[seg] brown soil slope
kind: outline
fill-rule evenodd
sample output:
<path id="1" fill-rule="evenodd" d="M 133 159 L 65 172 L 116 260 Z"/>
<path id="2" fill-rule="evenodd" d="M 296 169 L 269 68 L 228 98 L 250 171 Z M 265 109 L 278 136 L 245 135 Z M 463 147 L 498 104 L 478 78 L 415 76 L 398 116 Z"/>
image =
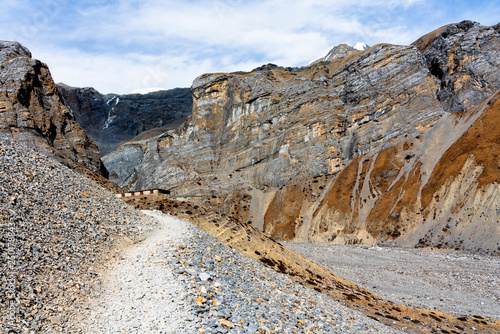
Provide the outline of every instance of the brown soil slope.
<path id="1" fill-rule="evenodd" d="M 451 114 L 441 119 L 433 130 L 421 135 L 394 139 L 380 150 L 367 153 L 354 159 L 335 177 L 320 178 L 294 183 L 281 188 L 268 206 L 265 216 L 264 233 L 288 240 L 302 240 L 351 244 L 373 244 L 377 241 L 409 247 L 422 247 L 426 246 L 488 252 L 492 254 L 500 254 L 498 239 L 500 228 L 496 211 L 499 205 L 500 161 L 500 133 L 497 125 L 500 119 L 500 94 L 497 93 L 477 108 L 466 114 Z M 309 196 L 310 193 L 320 194 L 314 197 Z"/>
<path id="2" fill-rule="evenodd" d="M 476 165 L 482 166 L 482 171 L 477 178 L 478 187 L 484 187 L 490 184 L 500 182 L 500 132 L 498 127 L 500 123 L 500 94 L 497 94 L 494 99 L 490 100 L 488 108 L 474 123 L 443 155 L 436 166 L 431 176 L 429 181 L 423 189 L 422 196 L 422 207 L 426 207 L 430 204 L 433 194 L 449 180 L 458 177 L 468 159 L 472 156 Z"/>

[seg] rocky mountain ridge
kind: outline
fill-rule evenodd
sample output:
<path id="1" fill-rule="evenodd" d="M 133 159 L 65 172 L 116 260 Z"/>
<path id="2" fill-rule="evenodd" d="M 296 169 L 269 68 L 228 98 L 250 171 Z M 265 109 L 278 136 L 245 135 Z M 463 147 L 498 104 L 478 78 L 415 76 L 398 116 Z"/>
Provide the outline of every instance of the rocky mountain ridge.
<path id="1" fill-rule="evenodd" d="M 96 147 L 75 120 L 71 112 L 62 102 L 59 96 L 47 65 L 31 57 L 30 51 L 16 42 L 0 41 L 0 131 L 10 136 L 18 142 L 24 142 L 74 168 L 78 166 L 106 176 L 107 172 L 100 159 Z"/>
<path id="2" fill-rule="evenodd" d="M 193 84 L 193 113 L 182 126 L 151 139 L 129 142 L 105 157 L 104 161 L 114 182 L 129 189 L 164 188 L 179 196 L 189 196 L 191 201 L 202 203 L 249 222 L 272 236 L 292 240 L 371 244 L 378 242 L 411 246 L 434 246 L 498 252 L 498 247 L 491 237 L 500 235 L 498 222 L 493 208 L 498 207 L 498 174 L 494 170 L 486 183 L 476 183 L 483 167 L 472 157 L 464 166 L 453 162 L 453 169 L 463 170 L 460 175 L 473 175 L 470 192 L 483 195 L 467 201 L 448 205 L 450 215 L 439 211 L 440 206 L 429 200 L 449 188 L 434 189 L 422 194 L 435 181 L 429 177 L 439 172 L 435 168 L 449 168 L 444 162 L 437 165 L 445 152 L 485 113 L 495 114 L 495 98 L 490 99 L 491 105 L 483 104 L 500 89 L 500 48 L 498 27 L 484 27 L 476 22 L 465 21 L 441 28 L 423 37 L 410 46 L 380 45 L 327 62 L 321 62 L 297 71 L 286 71 L 276 68 L 241 74 L 208 74 L 198 77 Z M 498 130 L 484 128 L 480 131 L 492 131 L 491 149 L 497 149 Z M 458 182 L 456 187 L 465 187 L 463 182 L 455 173 L 448 182 Z M 482 211 L 481 217 L 469 213 Z"/>
<path id="3" fill-rule="evenodd" d="M 324 56 L 308 64 L 311 65 L 324 61 L 331 61 L 336 59 L 343 58 L 349 55 L 357 53 L 365 50 L 369 48 L 366 44 L 358 43 L 355 47 L 345 44 L 340 44 L 334 47 Z"/>
<path id="4" fill-rule="evenodd" d="M 77 121 L 99 148 L 100 155 L 104 156 L 123 143 L 132 139 L 141 133 L 154 129 L 161 128 L 165 131 L 181 124 L 191 112 L 192 108 L 191 90 L 187 88 L 180 88 L 150 92 L 146 94 L 102 94 L 90 87 L 82 88 L 73 87 L 63 84 L 57 84 L 58 91 L 72 111 Z"/>

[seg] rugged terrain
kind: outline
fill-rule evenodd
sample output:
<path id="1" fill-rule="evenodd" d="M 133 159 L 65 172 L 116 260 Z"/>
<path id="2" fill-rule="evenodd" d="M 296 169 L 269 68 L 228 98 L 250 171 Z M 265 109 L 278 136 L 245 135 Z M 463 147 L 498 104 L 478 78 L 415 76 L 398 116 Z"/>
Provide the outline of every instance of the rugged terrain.
<path id="1" fill-rule="evenodd" d="M 260 231 L 285 239 L 446 247 L 498 254 L 498 134 L 499 100 L 498 31 L 469 21 L 439 29 L 409 46 L 380 45 L 298 70 L 267 65 L 251 73 L 203 75 L 193 83 L 194 113 L 175 131 L 146 133 L 106 156 L 113 178 L 130 187 L 164 187 L 179 198 L 178 202 L 164 195 L 126 199 L 129 204 L 140 209 L 156 209 L 193 223 L 156 213 L 146 217 L 113 195 L 121 189 L 106 182 L 96 147 L 75 122 L 73 113 L 59 95 L 44 63 L 32 59 L 28 50 L 14 42 L 1 42 L 0 181 L 0 321 L 3 331 L 18 333 L 57 333 L 78 331 L 83 320 L 97 332 L 150 330 L 212 332 L 341 332 L 402 331 L 420 333 L 499 333 L 500 325 L 494 307 L 466 309 L 437 302 L 416 302 L 412 290 L 404 294 L 411 302 L 372 288 L 376 279 L 359 274 L 350 281 L 336 274 L 345 256 L 312 257 L 332 271 L 292 251 Z M 494 284 L 459 278 L 461 289 L 494 290 Z M 481 259 L 492 272 L 477 278 L 498 281 L 498 260 L 487 256 Z M 172 311 L 173 327 L 166 323 L 162 310 Z M 471 263 L 481 255 L 475 255 L 464 260 Z M 451 265 L 450 271 L 460 275 L 461 271 Z"/>
<path id="2" fill-rule="evenodd" d="M 148 136 L 155 135 L 147 130 L 159 129 L 163 132 L 176 127 L 183 122 L 192 111 L 192 103 L 191 90 L 187 88 L 181 88 L 152 92 L 145 94 L 102 94 L 93 88 L 81 88 L 73 87 L 63 84 L 58 84 L 57 89 L 67 106 L 71 109 L 76 120 L 98 147 L 101 156 L 104 156 L 123 143 L 132 139 L 145 131 L 149 132 Z"/>
<path id="3" fill-rule="evenodd" d="M 336 265 L 331 272 L 305 257 L 301 256 L 283 245 L 267 237 L 261 232 L 247 224 L 243 224 L 231 217 L 213 211 L 206 207 L 185 201 L 174 201 L 163 195 L 125 199 L 130 204 L 141 209 L 155 208 L 164 212 L 189 221 L 203 229 L 226 245 L 251 258 L 257 260 L 280 273 L 286 274 L 299 284 L 307 286 L 325 294 L 344 305 L 392 327 L 411 333 L 466 333 L 470 332 L 493 333 L 500 331 L 500 323 L 494 315 L 491 320 L 481 315 L 475 315 L 469 310 L 465 313 L 455 308 L 452 301 L 447 307 L 450 313 L 444 312 L 434 307 L 427 309 L 433 303 L 422 303 L 417 307 L 408 301 L 398 300 L 398 304 L 390 300 L 394 297 L 387 296 L 388 300 L 379 297 L 370 291 L 373 287 L 363 283 L 366 288 L 356 285 L 335 274 L 338 265 L 349 260 L 349 256 L 331 257 L 327 256 L 320 258 L 318 254 L 304 254 L 329 266 Z M 492 261 L 483 266 L 482 270 L 494 270 L 489 276 L 497 280 L 500 274 L 496 269 L 499 260 L 492 257 Z M 479 283 L 474 278 L 470 282 L 474 285 L 478 295 L 482 294 L 481 287 L 494 288 L 492 284 Z M 399 293 L 414 298 L 418 298 L 418 292 L 403 288 Z M 427 292 L 438 290 L 437 284 L 432 284 Z M 487 307 L 487 312 L 495 314 L 495 306 Z M 358 270 L 374 273 L 375 267 L 369 268 Z M 390 275 L 379 279 L 388 281 L 395 278 Z M 414 280 L 422 279 L 419 274 L 409 276 Z M 460 288 L 466 289 L 468 283 L 460 282 Z M 496 295 L 487 297 L 494 304 Z M 390 288 L 387 284 L 383 284 L 383 291 Z M 370 285 L 378 280 L 370 278 Z M 383 266 L 393 264 L 381 262 Z M 375 257 L 375 263 L 380 264 Z M 480 307 L 473 307 L 475 311 Z M 432 266 L 428 271 L 432 271 Z"/>
<path id="4" fill-rule="evenodd" d="M 113 181 L 128 189 L 164 188 L 173 194 L 233 216 L 281 239 L 300 241 L 323 241 L 351 244 L 371 244 L 379 243 L 417 247 L 432 246 L 498 253 L 500 232 L 497 209 L 499 205 L 499 132 L 496 126 L 499 106 L 497 93 L 500 88 L 500 47 L 498 27 L 485 27 L 476 22 L 465 21 L 443 27 L 422 37 L 410 46 L 380 44 L 363 51 L 349 50 L 330 61 L 321 61 L 304 68 L 294 69 L 265 66 L 250 73 L 204 74 L 193 82 L 193 112 L 182 126 L 151 138 L 131 141 L 102 158 Z"/>
<path id="5" fill-rule="evenodd" d="M 168 220 L 172 226 L 145 217 L 104 188 L 47 156 L 13 140 L 8 134 L 0 137 L 0 309 L 2 329 L 12 333 L 61 333 L 79 331 L 85 319 L 83 332 L 108 332 L 121 329 L 127 331 L 168 329 L 172 332 L 205 329 L 206 333 L 242 332 L 247 333 L 293 330 L 299 334 L 313 328 L 317 332 L 393 332 L 398 329 L 419 333 L 499 332 L 500 324 L 480 315 L 462 314 L 458 317 L 436 310 L 418 309 L 386 301 L 334 274 L 266 237 L 259 231 L 232 218 L 190 203 L 175 201 L 163 196 L 142 197 L 128 200 L 136 207 L 156 208 L 189 220 L 222 241 L 225 245 L 185 222 Z M 165 322 L 162 311 L 176 309 L 168 314 L 173 323 Z M 148 276 L 152 271 L 159 275 Z M 162 300 L 164 307 L 157 307 Z"/>
<path id="6" fill-rule="evenodd" d="M 160 222 L 162 226 L 137 245 L 123 249 L 117 261 L 104 272 L 102 289 L 97 289 L 90 301 L 74 318 L 83 333 L 205 333 L 311 333 L 394 333 L 398 331 L 388 327 L 342 305 L 325 295 L 295 283 L 292 279 L 274 271 L 266 266 L 231 249 L 189 222 L 158 212 L 146 212 Z"/>
<path id="7" fill-rule="evenodd" d="M 102 264 L 116 252 L 114 247 L 140 239 L 143 233 L 151 230 L 154 222 L 117 199 L 115 195 L 88 178 L 55 161 L 51 154 L 40 153 L 37 146 L 27 146 L 12 139 L 10 135 L 0 133 L 0 327 L 3 333 L 62 333 L 74 324 L 68 323 L 68 314 L 78 302 L 86 298 L 93 287 L 99 280 L 97 272 Z"/>
<path id="8" fill-rule="evenodd" d="M 415 249 L 388 247 L 349 245 L 343 245 L 328 243 L 282 243 L 287 247 L 323 266 L 333 272 L 387 300 L 400 304 L 441 310 L 459 316 L 465 314 L 475 314 L 498 319 L 500 314 L 500 260 L 499 256 L 482 255 L 460 251 L 441 250 L 434 248 L 423 248 Z"/>
<path id="9" fill-rule="evenodd" d="M 71 111 L 61 100 L 47 65 L 37 60 L 32 58 L 29 50 L 16 42 L 0 41 L 0 133 L 11 138 L 17 143 L 24 144 L 53 157 L 64 164 L 88 176 L 109 189 L 115 191 L 119 190 L 119 187 L 105 179 L 108 173 L 100 159 L 98 149 L 75 120 Z"/>

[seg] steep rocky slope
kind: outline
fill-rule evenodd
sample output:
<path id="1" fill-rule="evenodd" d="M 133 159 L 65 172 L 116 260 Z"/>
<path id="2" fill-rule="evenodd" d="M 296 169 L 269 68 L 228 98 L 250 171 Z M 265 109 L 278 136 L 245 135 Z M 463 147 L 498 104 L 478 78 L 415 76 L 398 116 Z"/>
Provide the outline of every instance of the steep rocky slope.
<path id="1" fill-rule="evenodd" d="M 74 168 L 84 169 L 89 173 L 99 173 L 107 176 L 107 172 L 100 160 L 97 148 L 75 121 L 71 111 L 62 103 L 48 68 L 44 63 L 32 58 L 28 49 L 15 42 L 0 41 L 0 132 L 8 134 L 18 142 L 23 142 L 47 154 L 55 157 L 60 161 Z"/>
<path id="2" fill-rule="evenodd" d="M 191 200 L 230 214 L 243 221 L 250 222 L 270 235 L 285 239 L 350 243 L 388 242 L 411 246 L 437 246 L 498 252 L 498 195 L 498 171 L 484 166 L 495 166 L 494 152 L 498 150 L 498 130 L 493 126 L 477 129 L 477 121 L 492 122 L 496 105 L 493 96 L 500 87 L 500 47 L 498 30 L 472 22 L 466 21 L 444 27 L 423 37 L 410 46 L 379 45 L 326 62 L 321 62 L 294 71 L 271 67 L 248 73 L 202 75 L 193 82 L 193 113 L 181 127 L 152 138 L 130 142 L 103 158 L 113 181 L 129 189 L 163 187 L 178 196 L 189 196 Z M 481 143 L 488 146 L 492 154 L 482 154 L 464 149 Z M 482 138 L 476 143 L 471 140 L 474 128 Z"/>
<path id="3" fill-rule="evenodd" d="M 38 147 L 14 141 L 10 135 L 0 133 L 0 326 L 3 333 L 71 333 L 71 324 L 68 318 L 78 304 L 87 297 L 92 285 L 99 281 L 97 270 L 109 257 L 117 253 L 113 247 L 122 243 L 140 239 L 143 232 L 151 230 L 153 223 L 139 212 L 129 207 L 104 188 L 42 153 L 38 152 Z"/>
<path id="4" fill-rule="evenodd" d="M 162 128 L 163 132 L 175 127 L 183 122 L 192 111 L 192 103 L 191 90 L 187 88 L 178 88 L 170 90 L 158 91 L 145 94 L 128 94 L 124 95 L 110 94 L 103 95 L 93 88 L 80 88 L 72 87 L 62 84 L 58 84 L 57 89 L 67 104 L 73 112 L 75 119 L 99 148 L 102 157 L 123 143 L 132 139 L 139 134 L 145 131 L 157 128 Z"/>

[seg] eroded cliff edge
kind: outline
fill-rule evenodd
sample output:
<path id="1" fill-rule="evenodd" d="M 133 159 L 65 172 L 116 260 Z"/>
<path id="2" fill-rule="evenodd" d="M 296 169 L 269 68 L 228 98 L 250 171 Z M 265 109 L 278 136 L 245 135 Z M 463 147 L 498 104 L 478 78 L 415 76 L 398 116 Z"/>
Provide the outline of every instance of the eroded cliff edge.
<path id="1" fill-rule="evenodd" d="M 109 174 L 100 159 L 97 146 L 90 139 L 76 121 L 71 111 L 64 103 L 59 95 L 47 65 L 33 58 L 29 50 L 17 42 L 0 41 L 0 133 L 40 152 L 59 161 L 73 169 L 83 174 L 111 190 L 116 191 L 120 188 L 104 178 Z"/>
<path id="2" fill-rule="evenodd" d="M 499 182 L 498 168 L 484 166 L 498 166 L 499 134 L 494 122 L 497 105 L 495 94 L 500 87 L 500 46 L 498 29 L 466 21 L 441 28 L 421 38 L 410 46 L 380 45 L 326 62 L 320 62 L 298 70 L 266 67 L 251 73 L 202 75 L 193 82 L 193 113 L 181 127 L 146 140 L 137 140 L 123 145 L 104 158 L 112 180 L 129 189 L 163 188 L 178 196 L 189 196 L 191 201 L 205 204 L 252 224 L 273 236 L 291 240 L 373 244 L 378 241 L 413 246 L 435 246 L 499 252 L 496 241 L 500 235 L 498 218 Z M 480 137 L 473 142 L 471 132 Z M 478 123 L 487 125 L 478 129 Z"/>

